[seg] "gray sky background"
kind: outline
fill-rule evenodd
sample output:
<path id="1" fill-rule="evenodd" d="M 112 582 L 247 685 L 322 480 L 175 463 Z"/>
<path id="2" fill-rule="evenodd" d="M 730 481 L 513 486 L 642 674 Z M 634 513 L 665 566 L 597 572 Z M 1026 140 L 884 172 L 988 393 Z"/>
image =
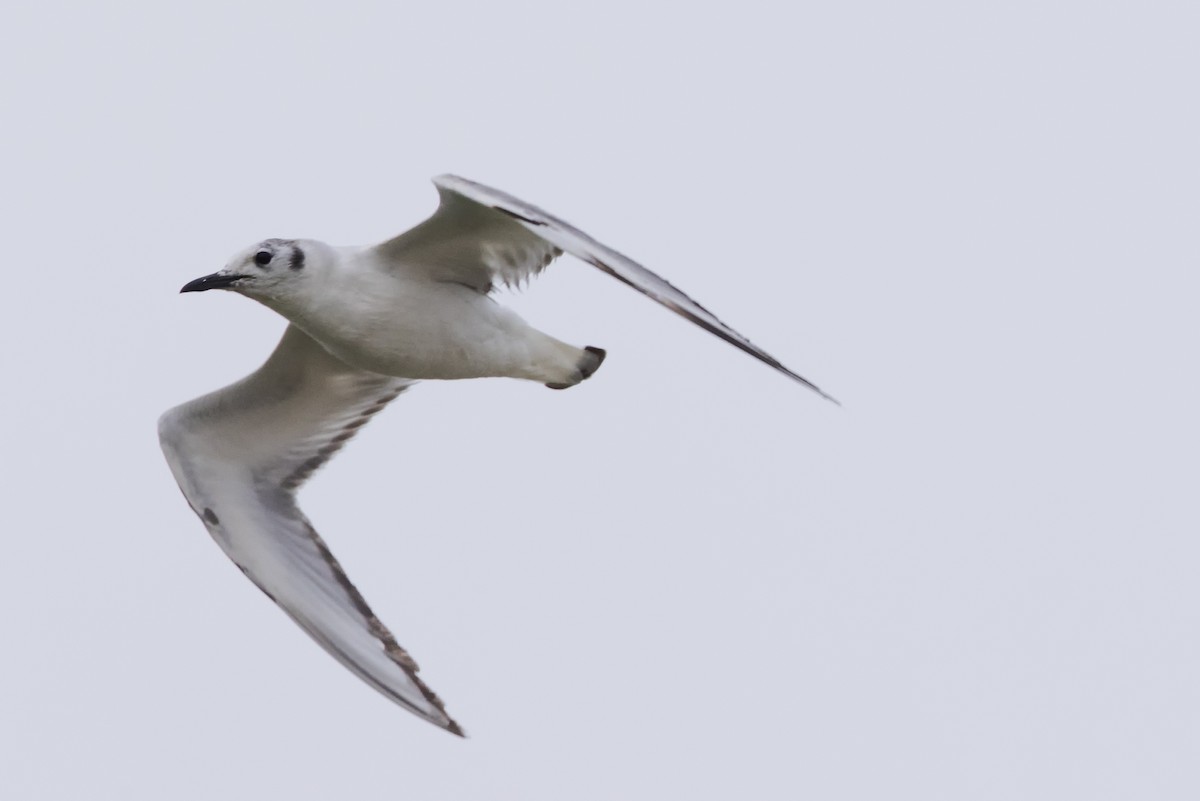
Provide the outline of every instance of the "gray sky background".
<path id="1" fill-rule="evenodd" d="M 829 4 L 407 4 L 210 3 L 187 12 L 164 4 L 6 3 L 0 12 L 3 412 L 4 559 L 0 561 L 0 797 L 7 799 L 1022 799 L 1194 799 L 1200 796 L 1200 561 L 1197 217 L 1200 213 L 1199 12 L 1194 2 L 867 2 Z M 284 325 L 271 311 L 233 295 L 178 296 L 178 288 L 265 236 L 307 236 L 345 245 L 379 241 L 423 219 L 437 203 L 429 177 L 451 170 L 546 207 L 668 277 L 745 334 L 846 403 L 840 410 L 581 263 L 565 259 L 511 304 L 548 333 L 610 351 L 597 378 L 566 393 L 505 380 L 423 385 L 399 400 L 309 485 L 302 502 L 336 554 L 471 737 L 458 741 L 386 702 L 323 653 L 228 563 L 180 497 L 158 448 L 154 421 L 165 408 L 239 378 L 265 359 Z"/>

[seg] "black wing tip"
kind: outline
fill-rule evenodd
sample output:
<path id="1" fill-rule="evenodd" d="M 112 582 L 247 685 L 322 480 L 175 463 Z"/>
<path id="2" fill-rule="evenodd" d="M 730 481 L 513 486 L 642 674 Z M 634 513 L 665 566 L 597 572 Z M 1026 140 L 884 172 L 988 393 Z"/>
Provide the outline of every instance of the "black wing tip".
<path id="1" fill-rule="evenodd" d="M 827 393 L 810 381 L 780 365 L 776 367 L 786 375 L 799 383 L 803 385 L 840 408 L 844 405 L 838 399 Z"/>
<path id="2" fill-rule="evenodd" d="M 823 398 L 829 401 L 839 408 L 843 408 L 843 404 L 838 399 L 827 393 L 817 387 L 805 382 L 814 391 Z"/>

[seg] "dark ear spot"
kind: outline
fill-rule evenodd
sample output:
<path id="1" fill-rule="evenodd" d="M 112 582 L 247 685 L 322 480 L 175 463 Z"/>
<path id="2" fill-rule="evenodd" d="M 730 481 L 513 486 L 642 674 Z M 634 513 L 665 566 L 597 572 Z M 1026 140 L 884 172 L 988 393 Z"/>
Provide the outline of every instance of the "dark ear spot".
<path id="1" fill-rule="evenodd" d="M 292 249 L 289 264 L 290 269 L 297 271 L 303 269 L 305 262 L 305 255 L 303 250 L 299 245 L 294 245 Z"/>

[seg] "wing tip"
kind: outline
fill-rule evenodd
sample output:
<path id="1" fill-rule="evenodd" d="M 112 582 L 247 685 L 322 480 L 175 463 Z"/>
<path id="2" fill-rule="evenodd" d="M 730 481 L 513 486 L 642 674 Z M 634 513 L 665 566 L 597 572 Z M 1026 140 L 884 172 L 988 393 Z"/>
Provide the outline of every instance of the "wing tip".
<path id="1" fill-rule="evenodd" d="M 840 408 L 844 406 L 838 399 L 822 390 L 816 385 L 810 381 L 780 365 L 778 369 L 785 373 L 789 377 L 808 388 L 823 398 L 831 402 Z"/>
<path id="2" fill-rule="evenodd" d="M 813 390 L 819 394 L 823 398 L 831 402 L 839 408 L 843 408 L 843 404 L 838 399 L 814 386 Z"/>

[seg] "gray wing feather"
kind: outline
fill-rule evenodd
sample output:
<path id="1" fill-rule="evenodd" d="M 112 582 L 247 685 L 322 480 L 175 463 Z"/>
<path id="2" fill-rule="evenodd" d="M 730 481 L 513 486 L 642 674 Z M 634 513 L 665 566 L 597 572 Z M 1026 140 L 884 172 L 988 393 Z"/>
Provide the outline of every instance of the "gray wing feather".
<path id="1" fill-rule="evenodd" d="M 425 270 L 436 279 L 464 284 L 484 293 L 490 292 L 498 285 L 517 287 L 539 273 L 562 253 L 561 249 L 503 216 L 450 189 L 439 186 L 440 204 L 434 215 L 424 222 L 376 248 L 385 260 L 403 264 L 408 270 Z"/>
<path id="2" fill-rule="evenodd" d="M 374 613 L 295 502 L 295 491 L 376 413 L 414 382 L 361 371 L 342 363 L 295 326 L 289 326 L 273 354 L 259 370 L 237 383 L 167 411 L 159 421 L 160 440 L 169 465 L 186 498 L 217 543 L 242 571 L 329 653 L 376 690 L 428 721 L 461 736 L 461 728 L 448 716 L 440 699 L 417 676 L 418 667 Z"/>

